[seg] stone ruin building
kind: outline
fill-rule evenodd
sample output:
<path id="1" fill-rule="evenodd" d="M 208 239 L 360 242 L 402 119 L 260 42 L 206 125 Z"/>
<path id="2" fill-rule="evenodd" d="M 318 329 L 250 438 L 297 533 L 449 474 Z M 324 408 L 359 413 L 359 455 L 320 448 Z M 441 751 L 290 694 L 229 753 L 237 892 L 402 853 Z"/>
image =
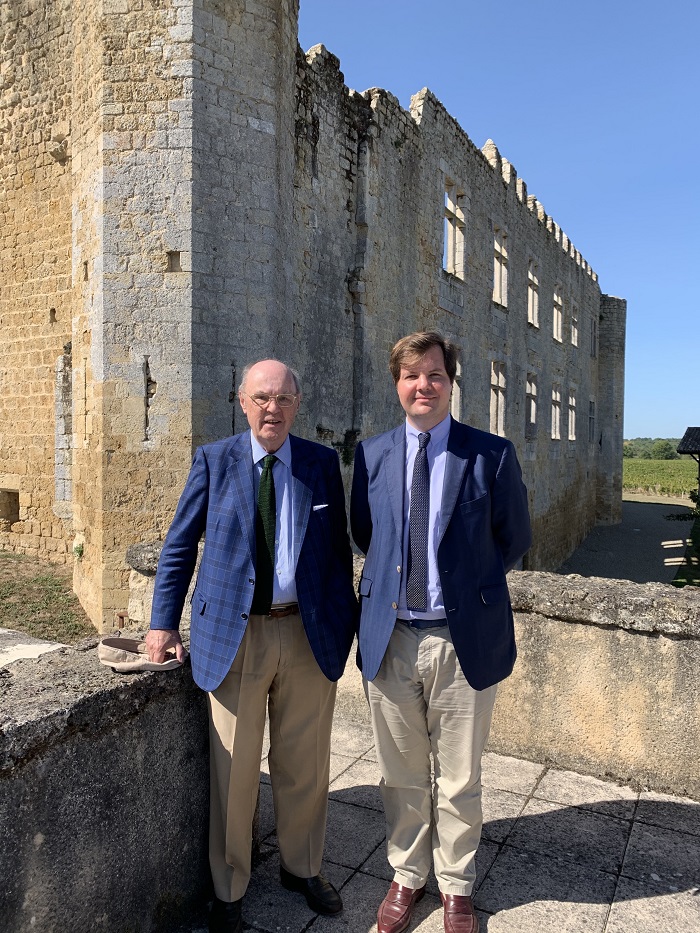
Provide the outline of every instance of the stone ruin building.
<path id="1" fill-rule="evenodd" d="M 0 548 L 74 564 L 74 588 L 97 628 L 109 629 L 128 598 L 127 546 L 164 537 L 196 446 L 245 427 L 234 393 L 243 365 L 264 355 L 280 356 L 300 369 L 305 395 L 295 430 L 338 449 L 348 481 L 356 440 L 397 424 L 401 414 L 386 364 L 393 341 L 415 328 L 439 328 L 462 348 L 452 413 L 476 426 L 505 434 L 516 444 L 529 488 L 535 543 L 525 562 L 529 569 L 552 569 L 567 557 L 594 524 L 620 521 L 625 301 L 602 294 L 596 274 L 491 140 L 479 150 L 428 89 L 415 95 L 407 112 L 389 92 L 374 88 L 359 94 L 345 87 L 338 60 L 321 45 L 304 54 L 297 42 L 298 0 L 9 0 L 2 3 L 0 86 Z"/>

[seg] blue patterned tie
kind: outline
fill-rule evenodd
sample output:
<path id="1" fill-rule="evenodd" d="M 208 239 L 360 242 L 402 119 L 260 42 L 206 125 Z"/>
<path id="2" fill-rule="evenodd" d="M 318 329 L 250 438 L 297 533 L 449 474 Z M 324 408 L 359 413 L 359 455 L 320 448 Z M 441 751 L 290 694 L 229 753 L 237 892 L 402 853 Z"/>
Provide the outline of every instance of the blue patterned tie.
<path id="1" fill-rule="evenodd" d="M 427 446 L 430 440 L 430 433 L 420 433 L 418 437 L 419 447 L 415 457 L 411 488 L 411 494 L 409 516 L 409 564 L 406 590 L 407 608 L 418 611 L 425 611 L 427 607 L 428 532 L 430 497 L 430 485 Z"/>

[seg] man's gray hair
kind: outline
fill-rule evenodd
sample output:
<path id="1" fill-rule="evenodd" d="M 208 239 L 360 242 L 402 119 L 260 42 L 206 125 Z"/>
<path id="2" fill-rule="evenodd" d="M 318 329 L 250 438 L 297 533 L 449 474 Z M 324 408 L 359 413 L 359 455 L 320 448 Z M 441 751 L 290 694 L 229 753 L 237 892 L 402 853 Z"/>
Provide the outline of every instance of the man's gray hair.
<path id="1" fill-rule="evenodd" d="M 295 388 L 295 394 L 301 395 L 301 387 L 299 374 L 295 369 L 285 362 L 272 357 L 266 357 L 246 365 L 243 369 L 239 386 L 239 391 L 242 391 L 247 377 L 250 370 L 259 363 L 268 361 L 277 362 L 286 367 L 292 376 Z"/>

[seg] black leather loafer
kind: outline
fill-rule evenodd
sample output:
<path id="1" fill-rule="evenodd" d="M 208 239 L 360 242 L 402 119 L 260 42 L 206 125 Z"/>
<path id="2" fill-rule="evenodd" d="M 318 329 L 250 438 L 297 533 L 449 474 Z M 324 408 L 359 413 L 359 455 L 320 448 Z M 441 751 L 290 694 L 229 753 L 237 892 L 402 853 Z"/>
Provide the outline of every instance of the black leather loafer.
<path id="1" fill-rule="evenodd" d="M 232 902 L 226 902 L 215 898 L 210 911 L 208 925 L 209 933 L 242 933 L 243 928 L 242 921 L 242 910 L 241 912 L 242 899 Z"/>
<path id="2" fill-rule="evenodd" d="M 282 885 L 285 889 L 303 894 L 309 907 L 316 913 L 330 915 L 340 912 L 343 906 L 340 896 L 331 883 L 320 874 L 310 878 L 301 878 L 293 875 L 281 866 L 280 875 Z"/>

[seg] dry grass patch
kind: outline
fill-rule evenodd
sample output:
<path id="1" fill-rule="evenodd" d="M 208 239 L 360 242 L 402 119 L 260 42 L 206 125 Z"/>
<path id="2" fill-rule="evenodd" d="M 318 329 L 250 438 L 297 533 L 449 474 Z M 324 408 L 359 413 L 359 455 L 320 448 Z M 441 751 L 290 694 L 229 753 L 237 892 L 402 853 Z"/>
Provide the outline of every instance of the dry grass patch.
<path id="1" fill-rule="evenodd" d="M 34 637 L 69 644 L 74 644 L 96 634 L 96 630 L 87 617 L 71 588 L 72 570 L 63 566 L 53 565 L 20 555 L 0 551 L 0 627 L 21 632 Z"/>

